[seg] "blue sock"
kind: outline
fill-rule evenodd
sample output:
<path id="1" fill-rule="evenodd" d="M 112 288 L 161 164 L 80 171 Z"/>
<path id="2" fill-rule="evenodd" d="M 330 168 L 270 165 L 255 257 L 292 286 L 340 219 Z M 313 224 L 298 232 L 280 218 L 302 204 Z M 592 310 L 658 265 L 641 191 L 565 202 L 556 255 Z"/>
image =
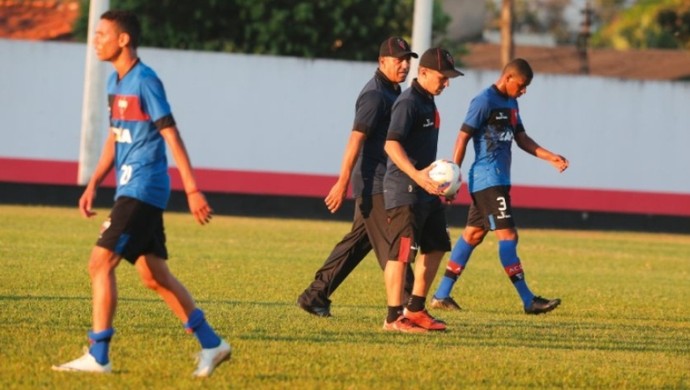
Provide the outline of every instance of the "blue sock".
<path id="1" fill-rule="evenodd" d="M 99 364 L 104 365 L 109 362 L 109 344 L 112 337 L 114 333 L 114 329 L 110 328 L 97 333 L 90 331 L 89 330 L 88 335 L 90 342 L 89 352 L 95 359 Z"/>
<path id="2" fill-rule="evenodd" d="M 185 328 L 189 331 L 193 332 L 203 348 L 205 349 L 218 347 L 221 343 L 220 339 L 208 323 L 206 322 L 203 311 L 197 308 L 189 316 L 188 321 L 185 325 Z"/>
<path id="3" fill-rule="evenodd" d="M 449 261 L 444 275 L 434 295 L 435 298 L 442 299 L 449 297 L 452 289 L 457 280 L 466 266 L 474 247 L 470 246 L 461 236 L 456 243 L 451 252 Z"/>
<path id="4" fill-rule="evenodd" d="M 525 307 L 529 306 L 534 298 L 534 294 L 531 292 L 526 283 L 523 270 L 519 259 L 517 255 L 517 240 L 499 240 L 499 256 L 502 264 L 505 270 L 521 298 Z"/>

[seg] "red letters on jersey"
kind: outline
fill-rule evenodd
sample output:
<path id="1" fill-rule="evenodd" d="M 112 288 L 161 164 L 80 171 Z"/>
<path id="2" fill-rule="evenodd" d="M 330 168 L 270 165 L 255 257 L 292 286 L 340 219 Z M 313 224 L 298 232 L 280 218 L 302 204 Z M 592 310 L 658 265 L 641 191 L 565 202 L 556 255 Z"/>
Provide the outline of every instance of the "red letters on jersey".
<path id="1" fill-rule="evenodd" d="M 516 109 L 511 109 L 510 112 L 510 122 L 513 128 L 514 129 L 515 129 L 518 123 L 518 110 Z"/>
<path id="2" fill-rule="evenodd" d="M 117 95 L 112 99 L 111 110 L 111 118 L 114 120 L 139 121 L 147 121 L 151 119 L 148 114 L 142 111 L 140 102 L 138 96 Z"/>

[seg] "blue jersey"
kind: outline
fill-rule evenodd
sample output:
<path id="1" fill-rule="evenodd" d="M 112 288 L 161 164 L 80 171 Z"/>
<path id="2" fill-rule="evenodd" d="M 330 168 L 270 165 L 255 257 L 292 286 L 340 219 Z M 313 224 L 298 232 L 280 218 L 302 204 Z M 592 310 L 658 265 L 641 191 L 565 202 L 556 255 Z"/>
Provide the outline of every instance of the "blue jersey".
<path id="1" fill-rule="evenodd" d="M 483 91 L 470 102 L 467 115 L 461 129 L 472 136 L 475 154 L 475 160 L 469 172 L 468 186 L 471 193 L 477 192 L 490 187 L 505 185 L 511 185 L 510 174 L 511 161 L 512 157 L 511 148 L 514 135 L 524 130 L 519 113 L 517 100 L 502 93 L 493 85 Z"/>
<path id="2" fill-rule="evenodd" d="M 386 139 L 398 141 L 405 151 L 408 157 L 416 169 L 420 170 L 426 167 L 436 160 L 438 138 L 439 134 L 440 118 L 434 101 L 434 97 L 424 90 L 415 79 L 410 88 L 404 91 L 395 102 L 391 115 L 391 121 Z M 392 208 L 435 200 L 437 196 L 429 194 L 394 164 L 389 158 L 384 181 L 384 197 L 386 210 Z"/>
<path id="3" fill-rule="evenodd" d="M 117 72 L 113 73 L 108 80 L 107 86 L 110 114 L 110 131 L 114 132 L 115 138 L 116 199 L 123 196 L 131 197 L 163 209 L 167 206 L 170 192 L 170 181 L 164 140 L 159 131 L 166 127 L 173 126 L 174 122 L 162 83 L 153 70 L 139 61 L 119 80 Z"/>
<path id="4" fill-rule="evenodd" d="M 383 180 L 386 169 L 387 157 L 384 150 L 386 136 L 390 120 L 392 105 L 400 93 L 400 87 L 386 78 L 381 71 L 377 70 L 374 77 L 366 84 L 360 93 L 356 103 L 356 109 L 353 130 L 363 132 L 366 136 L 352 175 L 353 195 L 358 197 L 383 193 Z"/>

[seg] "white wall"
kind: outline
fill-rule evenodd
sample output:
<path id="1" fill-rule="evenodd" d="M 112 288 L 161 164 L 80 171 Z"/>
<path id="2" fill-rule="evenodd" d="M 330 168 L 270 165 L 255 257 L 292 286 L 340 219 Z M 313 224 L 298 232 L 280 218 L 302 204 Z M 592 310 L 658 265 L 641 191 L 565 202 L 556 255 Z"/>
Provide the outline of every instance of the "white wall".
<path id="1" fill-rule="evenodd" d="M 363 84 L 374 74 L 375 62 L 352 62 L 151 49 L 143 48 L 139 54 L 143 61 L 152 66 L 163 80 L 176 118 L 195 166 L 205 168 L 337 175 L 342 152 L 352 124 L 355 99 Z M 529 134 L 542 145 L 569 158 L 572 168 L 560 176 L 548 165 L 514 148 L 513 182 L 520 185 L 690 193 L 690 155 L 686 150 L 690 142 L 690 132 L 683 115 L 690 99 L 690 83 L 626 81 L 591 77 L 545 75 L 537 74 L 526 95 L 520 99 L 521 114 Z M 85 47 L 81 44 L 0 40 L 0 157 L 78 161 Z M 450 157 L 456 133 L 462 122 L 470 99 L 479 91 L 494 82 L 499 74 L 495 72 L 466 71 L 466 76 L 451 80 L 451 86 L 436 100 L 441 114 L 441 141 L 438 157 Z"/>

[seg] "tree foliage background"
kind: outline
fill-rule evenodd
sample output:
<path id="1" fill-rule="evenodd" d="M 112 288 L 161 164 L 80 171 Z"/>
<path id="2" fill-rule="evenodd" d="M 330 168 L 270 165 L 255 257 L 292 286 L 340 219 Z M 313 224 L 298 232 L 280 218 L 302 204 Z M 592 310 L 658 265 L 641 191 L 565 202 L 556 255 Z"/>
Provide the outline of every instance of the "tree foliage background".
<path id="1" fill-rule="evenodd" d="M 609 23 L 605 25 L 592 37 L 591 44 L 595 47 L 611 47 L 617 49 L 638 49 L 655 48 L 674 49 L 681 48 L 690 49 L 690 0 L 640 0 L 632 6 L 614 17 Z"/>
<path id="2" fill-rule="evenodd" d="M 142 42 L 143 46 L 193 50 L 197 50 L 355 60 L 372 60 L 377 57 L 379 44 L 390 35 L 397 35 L 409 40 L 412 30 L 413 8 L 414 0 L 208 0 L 201 1 L 146 0 L 110 0 L 111 9 L 127 9 L 137 13 L 142 23 Z M 433 36 L 443 36 L 450 19 L 443 11 L 439 0 L 434 0 Z M 81 41 L 86 41 L 89 0 L 81 0 L 81 15 L 75 27 L 75 34 Z"/>

